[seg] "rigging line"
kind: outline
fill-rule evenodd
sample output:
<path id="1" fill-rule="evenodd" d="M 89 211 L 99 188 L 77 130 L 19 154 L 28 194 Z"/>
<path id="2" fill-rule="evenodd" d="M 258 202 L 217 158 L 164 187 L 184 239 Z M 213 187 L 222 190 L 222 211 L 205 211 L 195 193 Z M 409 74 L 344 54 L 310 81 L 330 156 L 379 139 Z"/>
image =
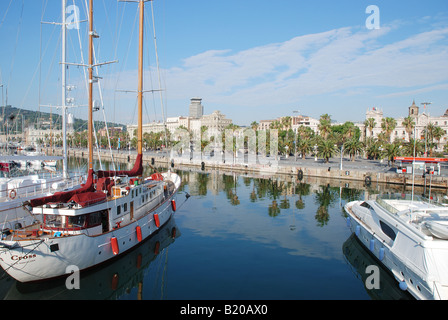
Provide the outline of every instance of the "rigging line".
<path id="1" fill-rule="evenodd" d="M 0 23 L 0 28 L 1 28 L 6 18 L 6 16 L 8 12 L 12 2 L 14 1 L 12 0 L 10 0 L 10 2 L 6 10 L 1 22 Z"/>
<path id="2" fill-rule="evenodd" d="M 24 0 L 22 0 L 22 4 L 21 9 L 19 21 L 17 30 L 16 39 L 14 47 L 13 53 L 10 70 L 10 75 L 8 81 L 7 87 L 10 87 L 10 82 L 12 77 L 13 67 L 14 65 L 16 52 L 17 48 L 18 40 L 21 28 L 23 18 L 24 4 Z"/>
<path id="3" fill-rule="evenodd" d="M 151 1 L 151 9 L 153 26 L 154 38 L 154 43 L 156 59 L 157 70 L 158 78 L 159 89 L 161 89 L 160 67 L 157 45 L 155 24 L 154 11 L 153 1 Z M 161 103 L 162 115 L 163 122 L 165 135 L 165 145 L 167 148 L 168 144 L 167 137 L 166 116 L 164 108 L 162 91 L 159 91 Z"/>
<path id="4" fill-rule="evenodd" d="M 132 42 L 133 35 L 136 28 L 137 27 L 135 27 L 138 20 L 138 8 L 137 8 L 135 16 L 131 34 L 128 38 L 128 46 L 126 50 L 124 62 L 121 66 L 121 69 L 118 74 L 116 83 L 115 88 L 115 90 L 117 90 L 119 79 L 120 81 L 120 75 L 123 71 L 126 66 L 128 59 L 131 46 Z"/>
<path id="5" fill-rule="evenodd" d="M 150 86 L 152 88 L 154 88 L 151 63 L 150 51 L 148 50 L 147 58 L 148 60 L 148 70 Z M 152 91 L 151 93 L 152 99 L 152 103 L 154 114 L 154 120 L 157 121 L 158 117 L 157 113 L 157 109 L 155 99 L 155 91 Z M 148 123 L 150 123 L 150 114 L 147 110 L 146 113 Z M 149 37 L 149 32 L 145 32 L 146 41 Z M 147 41 L 147 42 L 148 43 L 150 41 Z"/>
<path id="6" fill-rule="evenodd" d="M 22 109 L 25 100 L 31 88 L 31 84 L 36 76 L 36 75 L 39 71 L 39 77 L 40 77 L 41 77 L 41 66 L 43 58 L 41 53 L 41 55 L 38 64 L 35 71 L 34 72 L 29 85 L 24 95 L 21 103 L 20 106 Z M 43 55 L 46 53 L 50 43 L 50 41 L 49 41 L 46 46 L 44 50 Z M 52 38 L 55 31 L 55 29 L 53 29 L 53 31 L 50 36 L 50 40 Z M 53 55 L 52 64 L 53 65 L 55 57 Z M 48 81 L 49 73 L 47 75 L 46 81 Z M 40 82 L 39 84 L 39 90 L 41 90 L 41 89 Z M 39 93 L 39 100 L 41 99 L 40 92 Z M 40 78 L 39 83 L 42 79 Z M 40 111 L 40 107 L 37 108 L 39 108 L 39 113 Z M 60 39 L 60 37 L 58 41 L 59 43 Z M 55 51 L 56 55 L 57 51 Z M 40 102 L 39 105 L 40 106 Z"/>
<path id="7" fill-rule="evenodd" d="M 40 122 L 40 118 L 41 114 L 40 115 L 41 95 L 41 76 L 42 72 L 41 63 L 39 63 L 38 68 L 39 66 L 39 70 L 38 89 L 38 111 L 37 124 L 41 123 Z M 42 61 L 42 22 L 40 25 L 40 35 L 39 54 L 39 61 Z M 43 21 L 44 14 L 46 10 L 47 3 L 43 0 L 42 1 L 42 6 L 41 21 Z"/>

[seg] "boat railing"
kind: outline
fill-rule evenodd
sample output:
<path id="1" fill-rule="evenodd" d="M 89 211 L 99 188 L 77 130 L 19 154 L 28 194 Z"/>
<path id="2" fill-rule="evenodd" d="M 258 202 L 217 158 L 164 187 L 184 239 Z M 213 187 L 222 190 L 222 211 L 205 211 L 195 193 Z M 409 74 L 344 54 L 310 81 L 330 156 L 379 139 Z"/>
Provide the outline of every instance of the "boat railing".
<path id="1" fill-rule="evenodd" d="M 416 196 L 412 197 L 411 195 L 399 194 L 386 194 L 378 197 L 376 202 L 382 207 L 391 213 L 396 214 L 403 211 L 398 209 L 392 205 L 386 202 L 389 200 L 402 200 L 411 202 L 412 201 L 417 201 L 429 203 L 433 205 L 433 207 L 423 208 L 417 208 L 411 210 L 415 213 L 417 213 L 420 215 L 432 216 L 436 215 L 440 217 L 448 217 L 448 207 L 440 205 L 440 204 L 430 201 L 426 198 L 420 196 Z"/>
<path id="2" fill-rule="evenodd" d="M 377 198 L 377 203 L 386 210 L 390 212 L 391 213 L 396 214 L 399 210 L 394 207 L 391 205 L 385 202 L 385 200 L 381 198 Z"/>
<path id="3" fill-rule="evenodd" d="M 65 189 L 74 187 L 81 184 L 83 180 L 83 175 L 76 175 L 67 179 L 61 178 L 52 180 L 38 179 L 43 181 L 35 183 L 14 187 L 7 186 L 9 187 L 0 191 L 0 202 L 4 202 L 9 201 L 16 199 L 32 197 L 46 192 L 51 193 Z M 58 185 L 62 182 L 66 183 Z"/>

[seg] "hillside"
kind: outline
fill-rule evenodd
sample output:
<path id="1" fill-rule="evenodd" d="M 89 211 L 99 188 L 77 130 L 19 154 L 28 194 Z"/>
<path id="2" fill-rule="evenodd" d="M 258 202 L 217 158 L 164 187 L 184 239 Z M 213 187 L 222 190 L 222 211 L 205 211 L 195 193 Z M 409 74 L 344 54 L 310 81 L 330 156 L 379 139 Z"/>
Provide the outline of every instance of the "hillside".
<path id="1" fill-rule="evenodd" d="M 9 105 L 0 109 L 0 134 L 5 134 L 7 126 L 15 133 L 21 133 L 23 128 L 33 125 L 37 128 L 39 126 L 42 128 L 50 128 L 50 118 L 51 120 L 51 127 L 55 129 L 62 129 L 61 115 L 47 112 L 27 110 L 13 107 Z M 74 118 L 74 131 L 81 131 L 87 129 L 87 120 L 76 118 Z M 122 127 L 125 132 L 126 129 L 126 125 L 108 122 L 108 127 Z M 95 128 L 98 129 L 105 127 L 105 122 L 95 121 Z"/>

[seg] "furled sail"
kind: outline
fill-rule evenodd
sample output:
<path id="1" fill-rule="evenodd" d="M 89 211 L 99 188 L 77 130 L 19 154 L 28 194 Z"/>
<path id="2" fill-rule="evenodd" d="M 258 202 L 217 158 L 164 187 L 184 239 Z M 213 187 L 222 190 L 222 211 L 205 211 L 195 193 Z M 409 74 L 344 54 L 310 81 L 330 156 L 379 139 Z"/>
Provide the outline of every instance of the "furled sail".
<path id="1" fill-rule="evenodd" d="M 143 171 L 142 156 L 142 154 L 138 154 L 133 168 L 129 171 L 124 170 L 118 171 L 113 171 L 115 170 L 109 171 L 97 171 L 97 174 L 98 178 L 108 177 L 119 176 L 127 176 L 131 177 L 138 176 L 142 175 Z"/>
<path id="2" fill-rule="evenodd" d="M 84 193 L 90 192 L 94 192 L 95 188 L 93 182 L 93 169 L 89 169 L 88 175 L 87 182 L 80 188 L 68 191 L 63 191 L 54 193 L 53 195 L 34 199 L 29 200 L 31 206 L 34 207 L 40 206 L 49 203 L 58 203 L 62 202 L 67 203 L 74 195 Z"/>

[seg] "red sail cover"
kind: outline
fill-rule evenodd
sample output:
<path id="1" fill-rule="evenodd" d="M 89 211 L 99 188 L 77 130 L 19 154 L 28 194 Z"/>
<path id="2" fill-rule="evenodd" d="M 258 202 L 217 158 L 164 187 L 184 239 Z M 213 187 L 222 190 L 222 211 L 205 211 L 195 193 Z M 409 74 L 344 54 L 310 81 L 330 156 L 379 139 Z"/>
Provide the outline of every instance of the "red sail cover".
<path id="1" fill-rule="evenodd" d="M 143 171 L 142 158 L 142 154 L 138 154 L 133 168 L 129 171 L 97 171 L 97 174 L 98 178 L 106 177 L 121 176 L 119 175 L 132 177 L 134 176 L 138 176 L 142 175 Z"/>
<path id="2" fill-rule="evenodd" d="M 31 206 L 34 207 L 40 206 L 49 203 L 58 203 L 62 202 L 67 203 L 74 195 L 89 192 L 94 192 L 95 190 L 93 182 L 93 171 L 91 168 L 88 173 L 88 178 L 86 183 L 80 188 L 73 190 L 67 191 L 57 192 L 50 196 L 29 200 Z"/>
<path id="3" fill-rule="evenodd" d="M 107 195 L 104 193 L 100 191 L 95 191 L 97 192 L 88 192 L 76 194 L 71 197 L 69 201 L 73 201 L 80 205 L 82 207 L 83 207 L 94 204 L 94 203 L 102 201 L 106 199 Z"/>

